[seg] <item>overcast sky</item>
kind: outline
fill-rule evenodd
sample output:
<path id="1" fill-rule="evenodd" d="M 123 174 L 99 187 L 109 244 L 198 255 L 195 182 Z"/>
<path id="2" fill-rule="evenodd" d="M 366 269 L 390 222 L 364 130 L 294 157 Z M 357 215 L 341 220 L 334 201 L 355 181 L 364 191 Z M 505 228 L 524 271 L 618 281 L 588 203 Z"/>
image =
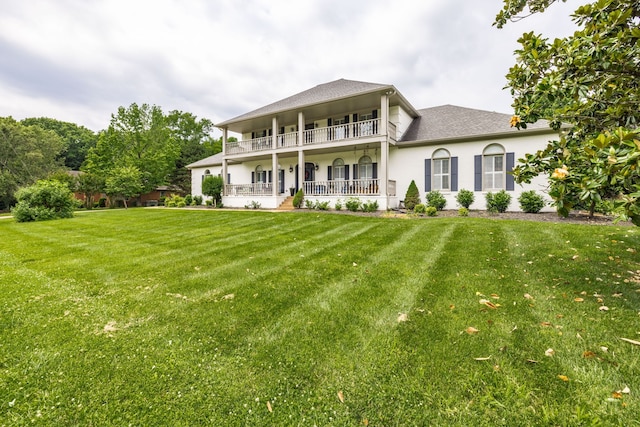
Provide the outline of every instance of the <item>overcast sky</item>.
<path id="1" fill-rule="evenodd" d="M 504 76 L 514 63 L 513 51 L 518 47 L 517 40 L 522 33 L 532 31 L 552 38 L 568 36 L 576 29 L 569 16 L 578 6 L 573 0 L 552 7 L 542 15 L 530 17 L 500 30 L 491 26 L 503 0 L 47 0 L 0 0 L 0 116 L 27 117 L 49 117 L 82 125 L 96 131 L 106 128 L 117 107 L 145 103 L 159 105 L 164 111 L 181 110 L 218 123 L 312 87 L 341 78 L 394 85 L 417 108 L 448 104 L 511 113 L 511 99 Z"/>

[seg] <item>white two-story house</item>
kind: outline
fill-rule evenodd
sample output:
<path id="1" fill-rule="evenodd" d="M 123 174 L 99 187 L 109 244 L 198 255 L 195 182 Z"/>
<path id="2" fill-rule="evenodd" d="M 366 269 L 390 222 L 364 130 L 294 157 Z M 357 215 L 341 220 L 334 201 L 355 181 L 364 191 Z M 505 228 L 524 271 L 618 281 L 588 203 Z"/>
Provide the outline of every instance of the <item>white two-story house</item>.
<path id="1" fill-rule="evenodd" d="M 223 204 L 228 207 L 243 207 L 256 201 L 264 208 L 276 208 L 293 192 L 303 188 L 306 199 L 330 202 L 332 207 L 338 199 L 343 202 L 353 196 L 364 201 L 377 201 L 380 210 L 399 207 L 412 180 L 419 186 L 423 202 L 428 191 L 439 190 L 447 199 L 447 208 L 456 208 L 455 196 L 460 189 L 472 190 L 477 193 L 471 209 L 485 209 L 484 193 L 504 189 L 513 195 L 510 210 L 518 210 L 517 198 L 522 191 L 532 189 L 544 192 L 547 183 L 543 178 L 523 187 L 516 184 L 509 172 L 514 166 L 516 159 L 545 147 L 547 141 L 558 136 L 543 122 L 539 122 L 522 131 L 510 127 L 510 115 L 448 105 L 418 110 L 392 85 L 371 83 L 339 79 L 310 89 L 218 124 L 223 134 L 223 152 L 188 165 L 192 175 L 192 194 L 202 194 L 201 184 L 206 175 L 218 175 L 224 178 Z M 238 142 L 228 142 L 229 131 L 242 136 Z"/>

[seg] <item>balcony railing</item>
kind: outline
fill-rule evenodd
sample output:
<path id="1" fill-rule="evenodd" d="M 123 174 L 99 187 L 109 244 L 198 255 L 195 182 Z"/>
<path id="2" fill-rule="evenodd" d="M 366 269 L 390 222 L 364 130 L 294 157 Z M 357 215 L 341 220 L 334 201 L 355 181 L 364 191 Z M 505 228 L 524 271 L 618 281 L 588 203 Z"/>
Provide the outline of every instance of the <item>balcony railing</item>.
<path id="1" fill-rule="evenodd" d="M 380 135 L 380 119 L 373 119 L 358 122 L 313 129 L 303 131 L 302 136 L 303 145 L 307 145 L 328 143 L 338 141 L 361 138 Z M 256 152 L 270 150 L 273 148 L 273 136 L 265 136 L 242 141 L 231 142 L 227 142 L 226 147 L 226 154 L 238 154 Z M 298 132 L 290 132 L 276 135 L 276 148 L 294 147 L 300 145 L 298 139 Z M 395 126 L 391 123 L 389 123 L 390 138 L 395 139 Z"/>
<path id="2" fill-rule="evenodd" d="M 353 139 L 363 137 L 378 135 L 380 119 L 374 119 L 354 123 L 337 125 L 328 127 L 306 130 L 304 132 L 303 140 L 305 145 L 322 143 L 348 139 Z"/>

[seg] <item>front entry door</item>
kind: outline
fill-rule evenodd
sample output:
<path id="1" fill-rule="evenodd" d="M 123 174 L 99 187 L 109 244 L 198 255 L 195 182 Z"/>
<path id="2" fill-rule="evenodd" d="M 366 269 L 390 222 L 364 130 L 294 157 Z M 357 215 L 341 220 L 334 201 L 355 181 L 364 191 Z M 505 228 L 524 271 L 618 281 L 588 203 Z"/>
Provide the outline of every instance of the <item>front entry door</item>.
<path id="1" fill-rule="evenodd" d="M 307 163 L 309 162 L 305 163 L 305 170 L 304 181 L 315 181 L 315 164 L 313 163 Z"/>

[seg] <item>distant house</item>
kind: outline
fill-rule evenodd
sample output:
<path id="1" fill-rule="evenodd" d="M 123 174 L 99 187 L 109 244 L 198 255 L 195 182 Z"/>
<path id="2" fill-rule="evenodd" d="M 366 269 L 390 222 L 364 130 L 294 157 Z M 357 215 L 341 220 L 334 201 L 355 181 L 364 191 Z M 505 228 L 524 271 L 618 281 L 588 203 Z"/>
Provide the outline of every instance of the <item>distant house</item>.
<path id="1" fill-rule="evenodd" d="M 422 201 L 428 191 L 439 190 L 446 198 L 449 209 L 456 206 L 455 196 L 460 189 L 472 190 L 477 194 L 472 209 L 485 209 L 484 192 L 505 190 L 513 195 L 511 210 L 518 210 L 517 198 L 522 191 L 530 189 L 545 190 L 546 180 L 542 177 L 525 186 L 516 185 L 509 172 L 514 166 L 516 159 L 545 147 L 547 141 L 557 136 L 545 122 L 538 122 L 521 131 L 510 127 L 510 115 L 449 105 L 416 110 L 393 85 L 370 83 L 340 79 L 310 89 L 218 124 L 223 133 L 223 152 L 187 165 L 192 174 L 192 194 L 201 194 L 201 184 L 206 175 L 220 175 L 225 179 L 223 202 L 226 207 L 242 207 L 256 200 L 263 208 L 276 208 L 294 191 L 302 188 L 307 199 L 331 202 L 357 196 L 363 201 L 377 201 L 380 209 L 397 208 L 403 199 L 410 182 L 414 179 L 420 189 Z M 243 135 L 238 142 L 228 142 L 228 131 Z"/>

